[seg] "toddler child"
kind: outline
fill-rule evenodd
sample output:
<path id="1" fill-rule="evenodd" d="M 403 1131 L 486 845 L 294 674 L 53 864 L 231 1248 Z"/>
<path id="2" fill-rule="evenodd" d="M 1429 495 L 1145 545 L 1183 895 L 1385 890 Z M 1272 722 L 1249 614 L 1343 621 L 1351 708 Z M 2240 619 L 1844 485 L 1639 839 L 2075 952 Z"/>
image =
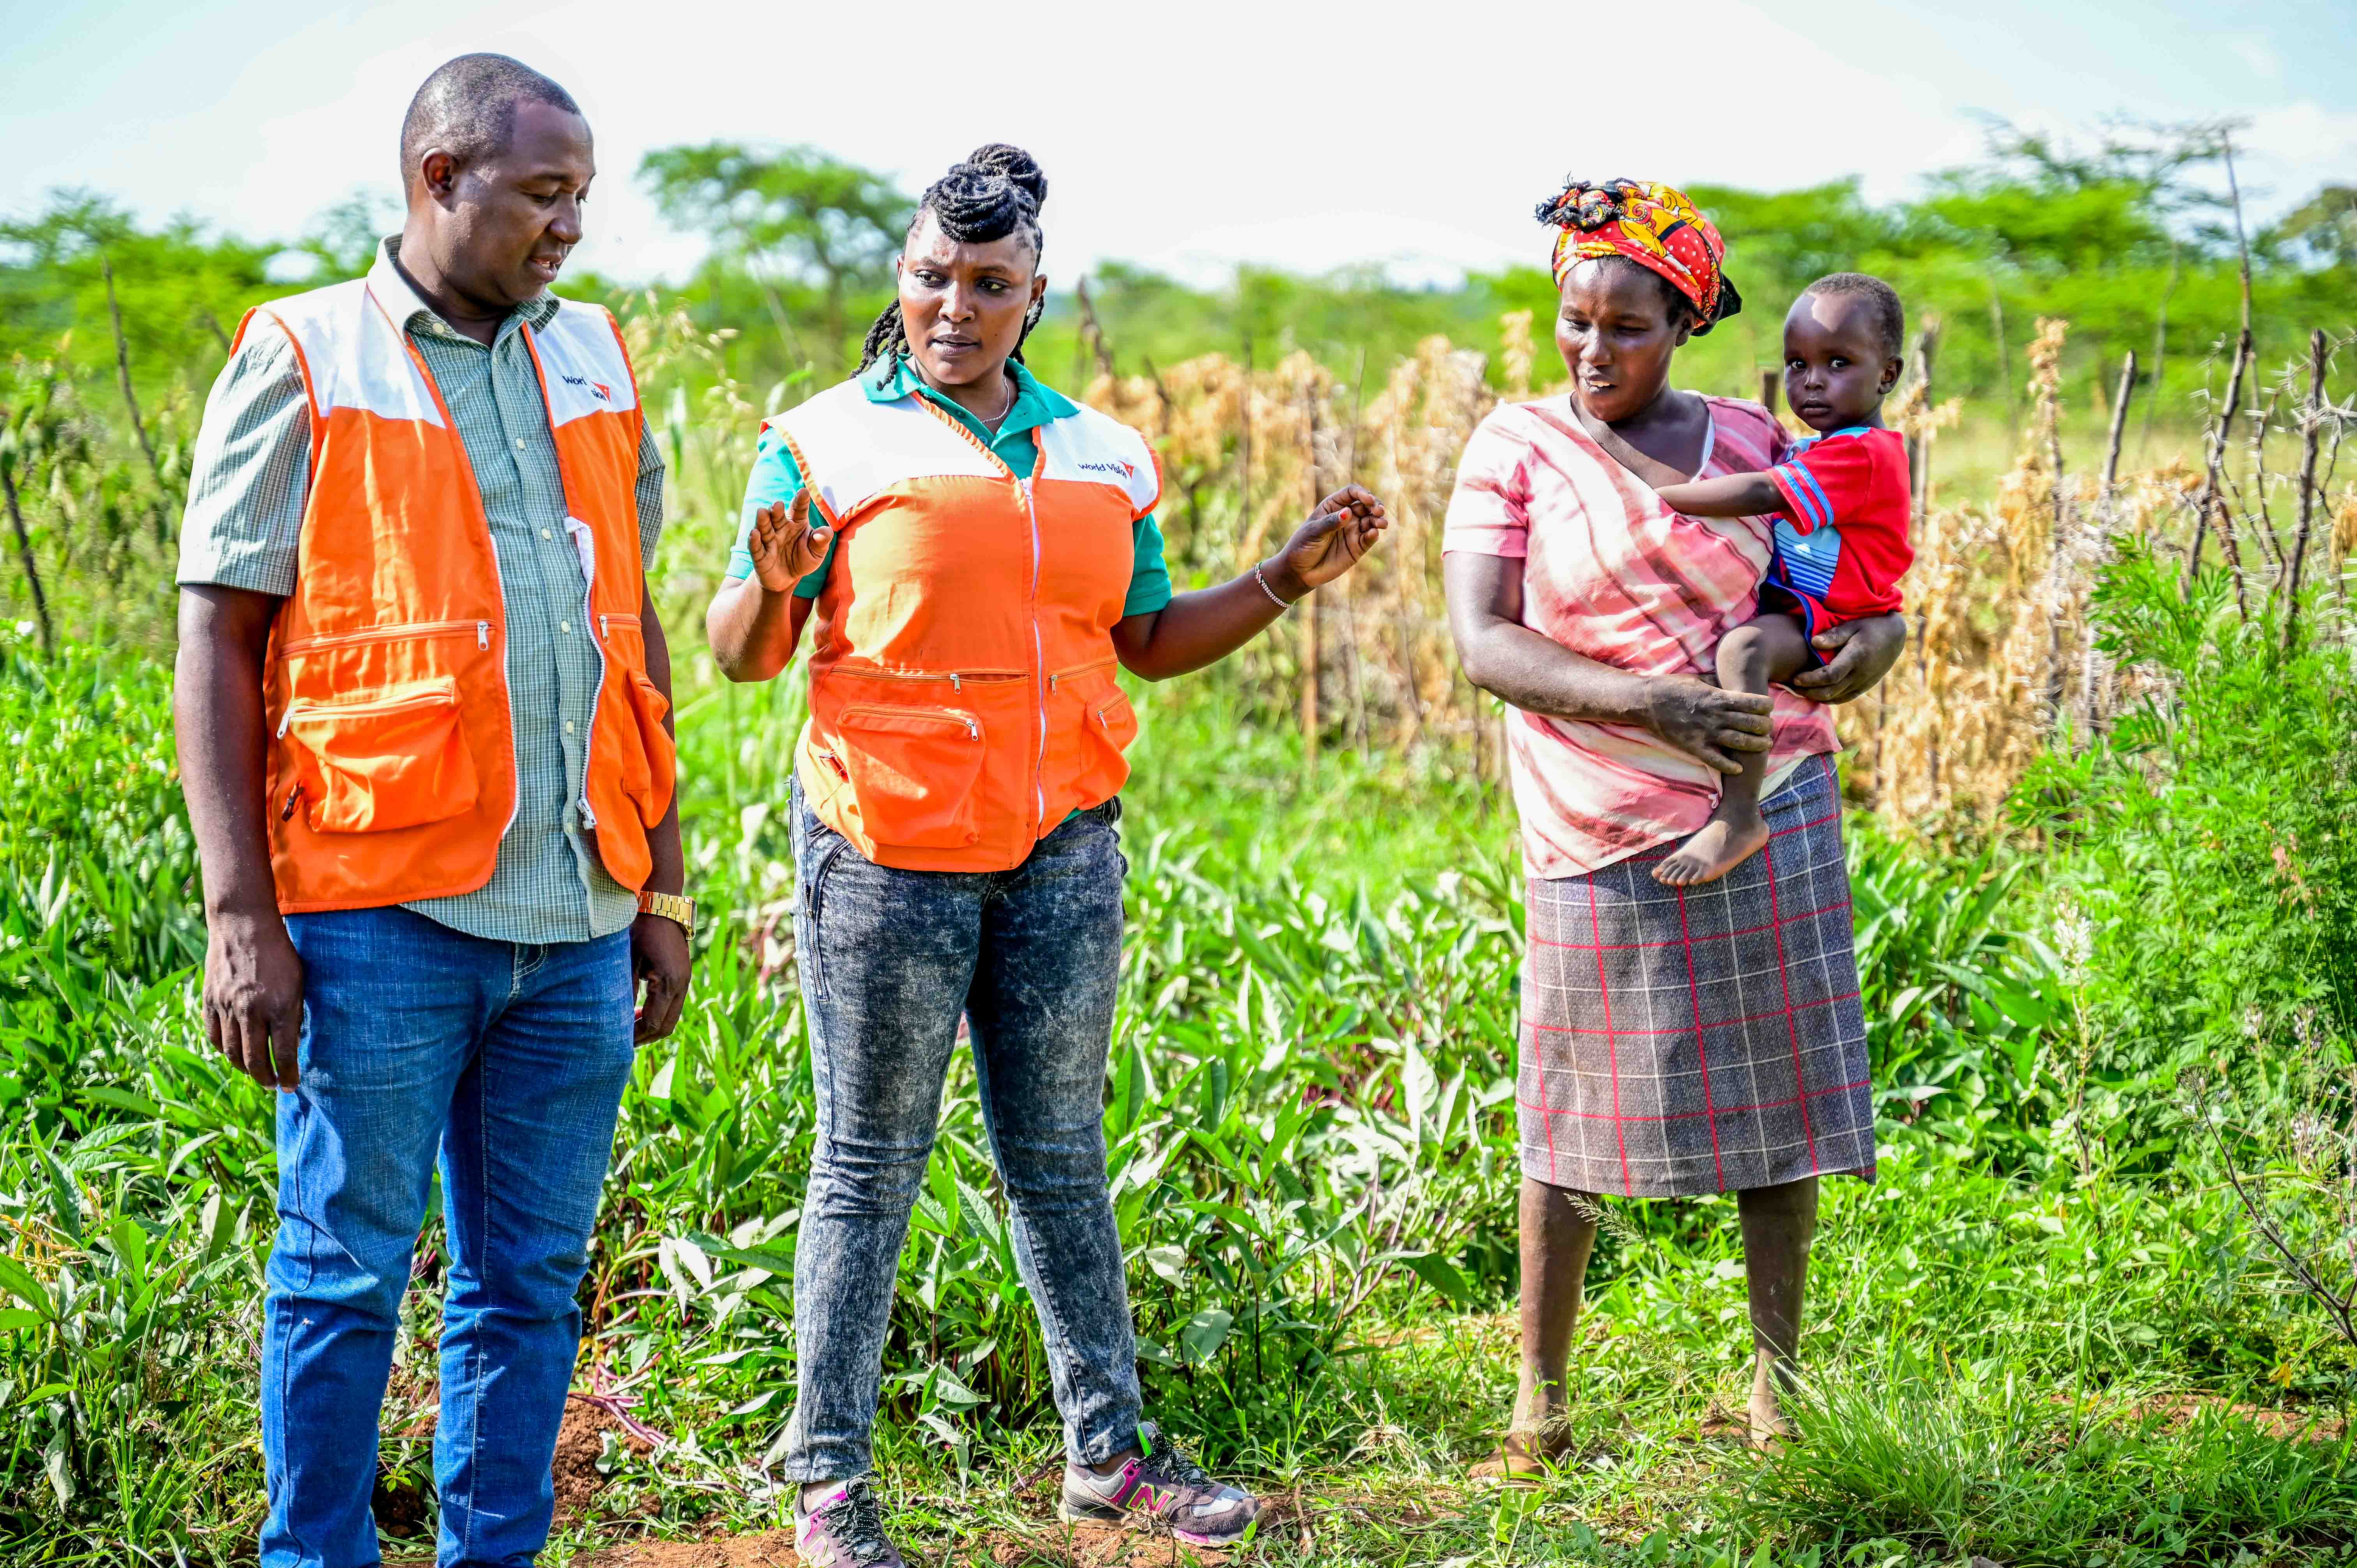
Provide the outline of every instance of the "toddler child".
<path id="1" fill-rule="evenodd" d="M 1882 423 L 1881 403 L 1900 377 L 1904 311 L 1895 291 L 1877 277 L 1845 272 L 1818 279 L 1794 302 L 1784 326 L 1785 389 L 1793 413 L 1818 434 L 1800 443 L 1787 461 L 1769 470 L 1667 486 L 1657 493 L 1676 512 L 1701 517 L 1775 516 L 1773 553 L 1755 617 L 1722 639 L 1714 658 L 1722 688 L 1760 694 L 1819 662 L 1809 639 L 1836 624 L 1899 609 L 1898 582 L 1911 564 L 1910 472 L 1904 439 Z M 1758 807 L 1767 753 L 1747 753 L 1742 772 L 1725 780 L 1718 805 L 1706 823 L 1652 872 L 1667 886 L 1690 886 L 1720 878 L 1766 844 L 1770 832 Z"/>

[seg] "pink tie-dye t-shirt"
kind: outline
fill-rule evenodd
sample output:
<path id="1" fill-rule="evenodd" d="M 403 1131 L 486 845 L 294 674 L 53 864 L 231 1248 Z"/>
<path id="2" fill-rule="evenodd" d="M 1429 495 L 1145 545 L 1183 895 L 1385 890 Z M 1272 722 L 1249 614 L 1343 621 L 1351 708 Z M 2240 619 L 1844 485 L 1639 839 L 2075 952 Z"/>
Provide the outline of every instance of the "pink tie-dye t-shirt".
<path id="1" fill-rule="evenodd" d="M 1769 518 L 1701 519 L 1671 512 L 1649 488 L 1582 430 L 1566 397 L 1498 407 L 1474 433 L 1460 459 L 1443 549 L 1523 559 L 1523 624 L 1573 651 L 1638 675 L 1709 674 L 1717 640 L 1753 614 L 1770 556 L 1773 528 Z M 1529 875 L 1544 878 L 1583 875 L 1697 831 L 1717 801 L 1720 776 L 1638 726 L 1557 719 L 1513 710 L 1509 722 L 1511 772 Z M 1763 470 L 1781 460 L 1790 446 L 1784 431 L 1759 404 L 1708 397 L 1712 428 L 1697 478 Z M 1776 688 L 1767 791 L 1805 757 L 1840 748 L 1827 709 Z"/>

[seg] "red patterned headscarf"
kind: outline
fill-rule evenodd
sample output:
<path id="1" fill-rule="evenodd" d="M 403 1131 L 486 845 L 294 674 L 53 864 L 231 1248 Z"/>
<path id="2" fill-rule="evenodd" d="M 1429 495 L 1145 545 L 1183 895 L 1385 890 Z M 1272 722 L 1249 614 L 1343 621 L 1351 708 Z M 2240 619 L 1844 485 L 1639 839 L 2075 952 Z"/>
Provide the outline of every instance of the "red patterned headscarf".
<path id="1" fill-rule="evenodd" d="M 1536 209 L 1539 220 L 1561 229 L 1553 252 L 1553 275 L 1559 289 L 1572 267 L 1584 259 L 1625 256 L 1666 280 L 1695 307 L 1697 335 L 1740 310 L 1740 296 L 1720 270 L 1727 247 L 1717 230 L 1684 192 L 1663 183 L 1616 179 L 1598 185 L 1575 179 Z"/>

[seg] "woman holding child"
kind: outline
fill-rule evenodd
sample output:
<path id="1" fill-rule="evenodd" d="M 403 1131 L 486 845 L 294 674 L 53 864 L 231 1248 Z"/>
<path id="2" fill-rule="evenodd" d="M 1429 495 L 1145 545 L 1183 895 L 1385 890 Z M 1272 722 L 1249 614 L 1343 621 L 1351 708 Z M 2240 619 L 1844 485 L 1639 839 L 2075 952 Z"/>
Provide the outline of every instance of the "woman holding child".
<path id="1" fill-rule="evenodd" d="M 866 1475 L 898 1261 L 935 1133 L 961 1015 L 970 1027 L 984 1115 L 1012 1212 L 1016 1254 L 1038 1310 L 1066 1438 L 1063 1516 L 1157 1523 L 1194 1544 L 1234 1545 L 1252 1537 L 1257 1500 L 1211 1478 L 1143 1420 L 1122 1250 L 1108 1194 L 1101 1108 L 1124 926 L 1118 795 L 1136 725 L 1115 669 L 1156 681 L 1214 663 L 1261 633 L 1303 595 L 1349 570 L 1386 528 L 1383 507 L 1354 486 L 1325 498 L 1281 551 L 1232 583 L 1174 596 L 1153 516 L 1161 486 L 1156 456 L 1139 435 L 1044 386 L 1021 364 L 1021 345 L 1042 311 L 1042 173 L 1019 149 L 983 146 L 926 191 L 898 262 L 898 297 L 871 329 L 860 372 L 766 425 L 746 500 L 744 535 L 706 625 L 720 668 L 736 681 L 773 679 L 811 627 L 811 718 L 797 749 L 791 808 L 799 885 L 798 950 L 818 1103 L 817 1141 L 794 1266 L 799 1388 L 781 1471 L 799 1483 L 795 1544 L 806 1563 L 899 1568 Z"/>
<path id="2" fill-rule="evenodd" d="M 1737 1192 L 1756 1353 L 1749 1422 L 1758 1441 L 1781 1432 L 1777 1380 L 1792 1367 L 1821 1174 L 1874 1175 L 1874 1131 L 1827 703 L 1849 700 L 1882 677 L 1905 641 L 1895 603 L 1857 594 L 1790 628 L 1807 603 L 1760 596 L 1770 575 L 1829 592 L 1816 569 L 1785 573 L 1770 472 L 1806 490 L 1808 459 L 1760 405 L 1678 391 L 1669 383 L 1675 349 L 1738 309 L 1717 231 L 1681 192 L 1661 184 L 1570 184 L 1539 209 L 1556 229 L 1557 342 L 1572 378 L 1570 395 L 1499 408 L 1468 443 L 1447 522 L 1444 571 L 1453 633 L 1469 677 L 1512 705 L 1511 770 L 1529 877 L 1520 1075 L 1523 1370 L 1516 1409 L 1497 1465 L 1511 1477 L 1535 1476 L 1566 1447 L 1567 1363 L 1594 1231 L 1592 1193 L 1649 1197 Z M 1828 278 L 1793 307 L 1816 338 L 1787 328 L 1787 379 L 1796 410 L 1859 424 L 1897 378 L 1895 296 L 1886 336 L 1882 295 Z M 1832 520 L 1801 516 L 1825 564 L 1844 548 Z M 1848 550 L 1887 578 L 1893 553 L 1854 541 Z M 1761 831 L 1748 832 L 1740 786 L 1749 781 Z M 1838 412 L 1821 382 L 1846 374 Z"/>

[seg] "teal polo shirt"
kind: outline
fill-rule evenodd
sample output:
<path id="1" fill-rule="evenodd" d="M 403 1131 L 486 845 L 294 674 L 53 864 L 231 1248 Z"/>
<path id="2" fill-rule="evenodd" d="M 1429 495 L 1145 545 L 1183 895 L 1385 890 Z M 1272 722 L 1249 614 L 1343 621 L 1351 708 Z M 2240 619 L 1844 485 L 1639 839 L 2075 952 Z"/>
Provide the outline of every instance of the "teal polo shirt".
<path id="1" fill-rule="evenodd" d="M 1038 464 L 1038 448 L 1031 432 L 1039 426 L 1079 413 L 1076 403 L 1041 382 L 1018 362 L 1007 363 L 1017 387 L 1015 399 L 996 435 L 966 410 L 923 381 L 910 360 L 880 360 L 858 378 L 869 401 L 885 403 L 909 395 L 924 396 L 944 411 L 1018 476 L 1029 477 Z M 758 513 L 773 503 L 791 503 L 803 489 L 803 479 L 783 438 L 766 427 L 760 434 L 726 575 L 731 580 L 750 576 L 753 568 L 748 542 Z M 1123 611 L 1125 617 L 1157 612 L 1174 597 L 1164 557 L 1164 541 L 1150 512 L 1135 523 L 1133 572 Z M 833 563 L 840 537 L 831 541 L 820 566 L 796 585 L 796 596 L 815 599 Z"/>

